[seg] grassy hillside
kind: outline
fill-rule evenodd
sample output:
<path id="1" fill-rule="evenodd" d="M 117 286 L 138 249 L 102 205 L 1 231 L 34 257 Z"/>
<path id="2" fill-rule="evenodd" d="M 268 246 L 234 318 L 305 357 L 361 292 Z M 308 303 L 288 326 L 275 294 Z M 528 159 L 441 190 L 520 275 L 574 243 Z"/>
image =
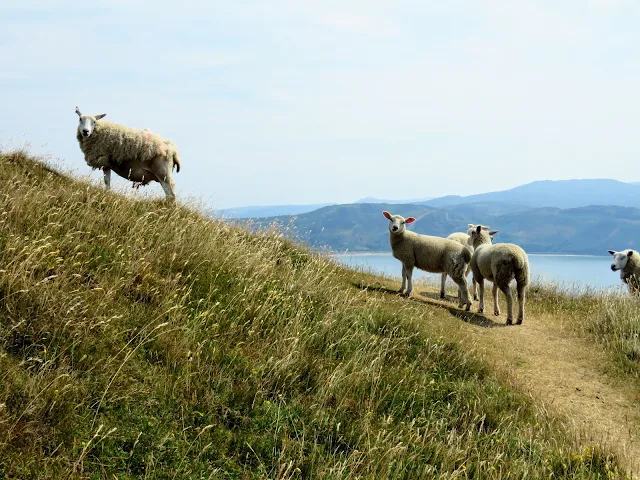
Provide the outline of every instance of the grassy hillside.
<path id="1" fill-rule="evenodd" d="M 287 232 L 315 247 L 326 247 L 336 251 L 389 251 L 387 224 L 381 214 L 383 209 L 406 216 L 414 216 L 419 220 L 410 228 L 419 233 L 445 237 L 455 231 L 465 231 L 468 223 L 483 223 L 501 231 L 495 241 L 516 243 L 531 253 L 560 253 L 606 255 L 608 249 L 640 248 L 638 233 L 640 229 L 640 209 L 614 206 L 595 206 L 567 209 L 547 208 L 525 209 L 517 204 L 484 203 L 456 205 L 437 210 L 429 206 L 415 205 L 367 204 L 353 204 L 332 206 L 294 216 L 276 217 L 254 220 L 255 225 L 262 226 L 275 222 L 292 226 Z"/>
<path id="2" fill-rule="evenodd" d="M 239 228 L 209 220 L 195 211 L 158 202 L 137 202 L 67 178 L 18 152 L 0 156 L 0 478 L 436 478 L 616 478 L 616 460 L 596 445 L 579 448 L 562 423 L 497 377 L 453 338 L 441 337 L 431 322 L 449 312 L 386 294 L 357 288 L 363 276 L 340 268 L 272 233 L 253 235 Z"/>

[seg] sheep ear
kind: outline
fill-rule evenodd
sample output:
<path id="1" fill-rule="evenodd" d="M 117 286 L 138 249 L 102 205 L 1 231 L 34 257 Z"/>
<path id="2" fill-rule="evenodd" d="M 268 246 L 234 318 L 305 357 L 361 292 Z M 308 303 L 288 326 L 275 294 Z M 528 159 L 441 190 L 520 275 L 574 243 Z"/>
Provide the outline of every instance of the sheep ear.
<path id="1" fill-rule="evenodd" d="M 99 120 L 105 117 L 106 115 L 106 113 L 102 114 L 96 115 L 96 120 Z"/>
<path id="2" fill-rule="evenodd" d="M 409 218 L 405 219 L 405 223 L 408 224 L 415 222 L 416 219 L 413 217 L 407 217 Z"/>
<path id="3" fill-rule="evenodd" d="M 78 106 L 76 106 L 75 113 L 79 116 L 81 116 L 82 115 L 80 111 Z"/>
<path id="4" fill-rule="evenodd" d="M 382 212 L 382 213 L 384 217 L 390 220 L 391 218 L 391 214 L 389 212 L 385 211 Z"/>
<path id="5" fill-rule="evenodd" d="M 469 222 L 468 227 L 468 229 L 473 229 L 471 228 L 475 229 L 475 225 L 474 224 L 470 224 Z"/>
<path id="6" fill-rule="evenodd" d="M 493 231 L 489 231 L 489 235 L 493 237 L 495 235 L 500 232 L 498 231 L 500 230 L 495 230 Z"/>
<path id="7" fill-rule="evenodd" d="M 486 226 L 482 226 L 482 230 L 487 231 L 488 231 L 490 227 Z"/>
<path id="8" fill-rule="evenodd" d="M 630 257 L 633 255 L 633 251 L 632 250 L 628 252 L 627 256 Z"/>
<path id="9" fill-rule="evenodd" d="M 608 253 L 612 255 L 615 255 L 616 252 L 612 250 L 608 250 Z"/>

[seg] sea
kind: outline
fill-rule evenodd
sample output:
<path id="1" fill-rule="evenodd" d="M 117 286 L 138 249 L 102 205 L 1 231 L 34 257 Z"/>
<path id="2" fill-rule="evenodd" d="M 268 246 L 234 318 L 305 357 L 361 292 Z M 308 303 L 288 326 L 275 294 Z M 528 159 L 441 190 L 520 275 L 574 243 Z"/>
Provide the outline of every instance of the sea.
<path id="1" fill-rule="evenodd" d="M 599 290 L 614 291 L 623 289 L 618 272 L 614 272 L 610 269 L 611 261 L 611 256 L 566 255 L 554 254 L 529 254 L 530 270 L 531 278 L 533 283 L 554 284 L 562 288 L 573 291 Z M 392 277 L 401 278 L 401 263 L 389 253 L 368 254 L 349 253 L 332 255 L 334 260 L 348 267 L 368 272 Z M 438 283 L 440 279 L 440 274 L 432 274 L 415 269 L 413 276 L 414 282 L 418 281 L 429 284 Z M 456 285 L 448 278 L 448 287 Z"/>

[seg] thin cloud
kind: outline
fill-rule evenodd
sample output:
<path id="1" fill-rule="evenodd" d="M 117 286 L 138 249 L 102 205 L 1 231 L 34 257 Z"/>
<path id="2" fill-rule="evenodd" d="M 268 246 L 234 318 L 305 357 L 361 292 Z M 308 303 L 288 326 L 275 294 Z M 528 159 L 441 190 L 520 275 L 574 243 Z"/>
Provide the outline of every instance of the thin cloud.
<path id="1" fill-rule="evenodd" d="M 400 32 L 400 28 L 395 24 L 389 21 L 379 18 L 365 15 L 343 14 L 334 14 L 323 17 L 318 24 L 330 27 L 343 32 L 358 34 L 385 36 L 391 36 L 396 35 Z"/>

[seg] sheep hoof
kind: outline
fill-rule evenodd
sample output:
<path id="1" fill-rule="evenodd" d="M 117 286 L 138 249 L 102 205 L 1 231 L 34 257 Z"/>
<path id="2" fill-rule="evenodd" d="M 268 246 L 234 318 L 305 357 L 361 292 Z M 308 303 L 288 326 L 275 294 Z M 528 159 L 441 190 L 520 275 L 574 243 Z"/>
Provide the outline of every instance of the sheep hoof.
<path id="1" fill-rule="evenodd" d="M 494 311 L 494 316 L 500 316 L 500 311 Z"/>
<path id="2" fill-rule="evenodd" d="M 470 302 L 469 305 L 468 303 L 465 310 L 467 311 L 470 311 L 472 305 Z"/>
<path id="3" fill-rule="evenodd" d="M 507 319 L 506 324 L 507 325 L 512 325 L 513 321 L 512 323 L 512 319 Z"/>
<path id="4" fill-rule="evenodd" d="M 479 299 L 480 298 L 476 295 L 474 295 L 473 299 L 474 301 L 478 301 Z"/>
<path id="5" fill-rule="evenodd" d="M 445 293 L 443 292 L 441 292 L 440 295 L 440 299 L 445 299 L 446 297 Z"/>
<path id="6" fill-rule="evenodd" d="M 523 321 L 524 320 L 520 318 L 520 320 L 519 318 L 516 322 L 516 325 L 521 325 Z"/>
<path id="7" fill-rule="evenodd" d="M 484 312 L 484 308 L 483 307 L 479 307 L 478 309 L 478 313 L 482 313 Z"/>

